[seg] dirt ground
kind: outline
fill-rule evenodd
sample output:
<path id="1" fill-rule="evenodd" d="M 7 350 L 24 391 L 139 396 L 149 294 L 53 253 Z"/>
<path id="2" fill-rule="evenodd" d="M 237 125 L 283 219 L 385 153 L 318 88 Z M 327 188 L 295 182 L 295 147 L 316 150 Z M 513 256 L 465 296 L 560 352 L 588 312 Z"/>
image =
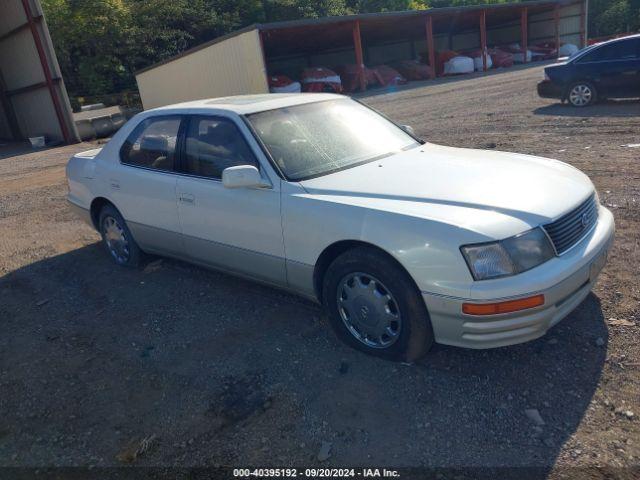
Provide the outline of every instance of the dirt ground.
<path id="1" fill-rule="evenodd" d="M 538 467 L 536 475 L 586 477 L 584 467 L 609 469 L 609 475 L 631 478 L 629 467 L 640 465 L 640 270 L 640 148 L 625 146 L 640 143 L 640 102 L 612 102 L 578 110 L 536 97 L 535 88 L 543 69 L 538 66 L 478 77 L 440 81 L 391 93 L 367 95 L 364 100 L 400 123 L 412 125 L 421 137 L 440 144 L 521 152 L 557 158 L 584 170 L 593 180 L 602 200 L 614 213 L 618 231 L 610 259 L 592 295 L 544 338 L 518 346 L 478 352 L 439 345 L 415 366 L 390 363 L 355 352 L 337 341 L 318 307 L 286 293 L 176 261 L 164 260 L 133 271 L 115 267 L 100 247 L 97 234 L 72 216 L 65 203 L 64 164 L 70 155 L 91 146 L 82 144 L 0 159 L 0 466 L 209 466 L 317 466 Z M 536 408 L 545 424 L 537 427 L 524 412 Z M 317 457 L 324 443 L 330 457 L 322 463 Z"/>

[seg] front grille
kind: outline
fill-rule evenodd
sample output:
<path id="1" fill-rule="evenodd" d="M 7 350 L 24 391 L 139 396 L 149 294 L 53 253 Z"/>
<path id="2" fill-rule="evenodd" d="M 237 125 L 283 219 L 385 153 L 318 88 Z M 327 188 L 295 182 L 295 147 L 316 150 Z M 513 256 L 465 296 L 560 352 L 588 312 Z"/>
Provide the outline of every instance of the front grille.
<path id="1" fill-rule="evenodd" d="M 543 226 L 550 238 L 558 255 L 567 251 L 587 234 L 596 223 L 598 215 L 598 207 L 595 195 L 591 195 L 587 200 L 571 211 L 557 220 L 549 224 Z"/>

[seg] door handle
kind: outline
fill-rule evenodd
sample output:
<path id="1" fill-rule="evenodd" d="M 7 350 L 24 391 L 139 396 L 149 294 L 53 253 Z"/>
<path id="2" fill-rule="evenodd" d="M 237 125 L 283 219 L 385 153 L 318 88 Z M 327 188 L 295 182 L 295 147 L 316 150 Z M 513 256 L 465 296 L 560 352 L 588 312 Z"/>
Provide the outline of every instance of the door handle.
<path id="1" fill-rule="evenodd" d="M 192 194 L 182 193 L 181 195 L 180 193 L 179 199 L 181 202 L 189 204 L 195 204 L 195 198 Z"/>

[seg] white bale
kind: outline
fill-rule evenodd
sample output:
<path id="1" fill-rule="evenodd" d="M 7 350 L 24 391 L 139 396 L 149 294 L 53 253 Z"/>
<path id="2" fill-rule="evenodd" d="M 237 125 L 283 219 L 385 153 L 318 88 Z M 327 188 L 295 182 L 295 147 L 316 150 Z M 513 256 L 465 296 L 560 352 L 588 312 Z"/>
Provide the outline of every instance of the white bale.
<path id="1" fill-rule="evenodd" d="M 447 75 L 461 74 L 472 73 L 474 70 L 474 61 L 472 58 L 464 56 L 457 56 L 444 63 L 444 74 Z"/>
<path id="2" fill-rule="evenodd" d="M 475 70 L 478 71 L 482 71 L 484 66 L 483 63 L 482 55 L 473 58 Z M 491 56 L 487 53 L 485 53 L 487 69 L 493 68 L 492 67 L 492 61 Z"/>
<path id="3" fill-rule="evenodd" d="M 521 51 L 517 53 L 513 53 L 514 64 L 515 63 L 524 63 L 524 55 Z M 532 60 L 532 52 L 529 50 L 526 51 L 526 57 L 528 63 Z"/>
<path id="4" fill-rule="evenodd" d="M 300 93 L 301 91 L 301 84 L 298 82 L 292 82 L 291 84 L 283 86 L 277 87 L 279 86 L 274 86 L 270 87 L 270 92 L 273 93 Z"/>
<path id="5" fill-rule="evenodd" d="M 579 50 L 577 46 L 576 45 L 567 43 L 560 46 L 559 52 L 559 56 L 569 56 L 575 53 Z"/>

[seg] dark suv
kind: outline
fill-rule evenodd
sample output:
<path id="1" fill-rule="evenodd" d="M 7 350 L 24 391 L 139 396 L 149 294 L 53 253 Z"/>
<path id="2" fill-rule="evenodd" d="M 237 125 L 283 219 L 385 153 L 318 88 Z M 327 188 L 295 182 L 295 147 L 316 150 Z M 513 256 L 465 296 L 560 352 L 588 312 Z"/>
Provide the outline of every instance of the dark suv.
<path id="1" fill-rule="evenodd" d="M 545 80 L 538 84 L 538 94 L 545 98 L 556 98 L 563 101 L 567 100 L 573 106 L 582 107 L 592 104 L 599 99 L 610 98 L 627 98 L 640 97 L 640 34 L 612 40 L 584 48 L 570 57 L 566 61 L 545 68 Z"/>

